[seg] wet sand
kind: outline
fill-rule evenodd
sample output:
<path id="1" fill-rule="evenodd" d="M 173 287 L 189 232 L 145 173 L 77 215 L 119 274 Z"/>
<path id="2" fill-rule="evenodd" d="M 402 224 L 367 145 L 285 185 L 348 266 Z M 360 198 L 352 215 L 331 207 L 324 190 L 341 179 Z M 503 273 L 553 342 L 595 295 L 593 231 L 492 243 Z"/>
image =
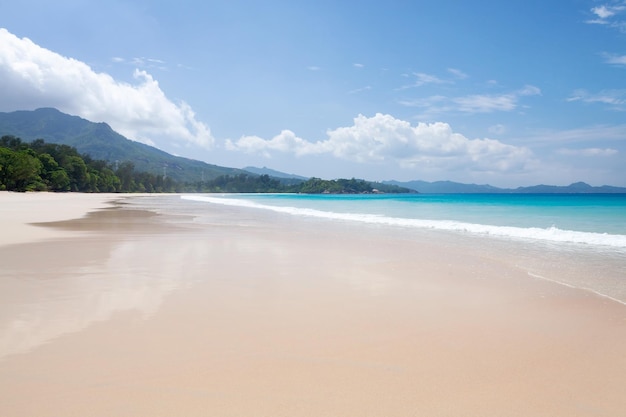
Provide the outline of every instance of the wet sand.
<path id="1" fill-rule="evenodd" d="M 0 192 L 1 230 L 28 230 L 29 235 L 3 235 L 0 248 L 0 416 L 619 416 L 626 415 L 626 307 L 611 300 L 534 278 L 492 255 L 461 251 L 443 241 L 408 240 L 390 233 L 331 223 L 307 222 L 241 209 L 214 208 L 214 223 L 201 225 L 190 219 L 107 205 L 110 196 L 12 194 Z M 23 226 L 29 222 L 55 222 L 47 226 Z M 80 213 L 103 208 L 79 219 Z"/>

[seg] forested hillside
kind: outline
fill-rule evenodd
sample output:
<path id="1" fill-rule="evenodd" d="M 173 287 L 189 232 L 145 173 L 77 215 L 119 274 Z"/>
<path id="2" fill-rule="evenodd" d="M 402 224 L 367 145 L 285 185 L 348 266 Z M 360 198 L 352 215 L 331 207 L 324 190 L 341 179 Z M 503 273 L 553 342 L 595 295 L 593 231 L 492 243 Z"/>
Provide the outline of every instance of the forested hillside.
<path id="1" fill-rule="evenodd" d="M 154 147 L 130 140 L 115 131 L 107 123 L 96 123 L 74 116 L 63 113 L 53 108 L 41 108 L 33 111 L 18 111 L 7 113 L 0 112 L 0 136 L 7 135 L 18 137 L 25 142 L 43 138 L 46 142 L 72 146 L 81 154 L 113 164 L 118 163 L 131 162 L 137 171 L 148 172 L 156 176 L 163 176 L 164 172 L 172 180 L 180 182 L 191 182 L 214 179 L 220 176 L 243 174 L 248 172 L 238 169 L 219 166 L 199 161 L 172 155 Z"/>
<path id="2" fill-rule="evenodd" d="M 67 191 L 90 192 L 170 192 L 177 191 L 178 184 L 169 178 L 135 170 L 132 162 L 124 162 L 115 167 L 105 161 L 93 159 L 87 155 L 80 155 L 76 149 L 67 145 L 54 144 L 38 139 L 29 144 L 13 136 L 3 136 L 0 140 L 0 190 L 19 191 L 49 191 L 62 192 Z"/>
<path id="3" fill-rule="evenodd" d="M 133 163 L 128 161 L 113 165 L 105 161 L 93 159 L 89 155 L 81 154 L 74 148 L 67 145 L 48 143 L 39 138 L 28 144 L 15 136 L 3 136 L 0 140 L 0 190 L 14 191 L 95 192 L 227 192 L 335 193 L 409 192 L 410 190 L 391 185 L 378 184 L 375 190 L 372 184 L 363 180 L 350 179 L 326 180 L 314 178 L 294 184 L 284 184 L 281 180 L 264 175 L 243 174 L 231 175 L 223 175 L 207 181 L 187 182 L 178 182 L 167 176 L 137 171 Z"/>

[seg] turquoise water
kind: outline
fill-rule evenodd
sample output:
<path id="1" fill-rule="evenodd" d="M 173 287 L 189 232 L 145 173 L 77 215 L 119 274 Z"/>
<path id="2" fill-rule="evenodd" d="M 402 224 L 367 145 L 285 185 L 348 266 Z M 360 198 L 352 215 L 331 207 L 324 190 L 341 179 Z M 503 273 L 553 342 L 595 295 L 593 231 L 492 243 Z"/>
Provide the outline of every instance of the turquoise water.
<path id="1" fill-rule="evenodd" d="M 186 196 L 182 198 L 216 204 L 251 207 L 296 215 L 392 226 L 404 228 L 421 228 L 452 231 L 476 235 L 487 235 L 502 238 L 533 240 L 547 242 L 560 242 L 626 251 L 626 194 L 455 194 L 437 195 L 415 194 L 347 195 L 261 194 L 233 194 L 213 195 Z"/>
<path id="2" fill-rule="evenodd" d="M 529 278 L 549 281 L 605 297 L 626 305 L 626 195 L 540 195 L 536 194 L 408 195 L 308 195 L 286 194 L 190 194 L 179 196 L 163 195 L 130 200 L 135 205 L 160 212 L 185 215 L 180 219 L 192 218 L 197 222 L 211 225 L 234 224 L 240 227 L 257 227 L 265 224 L 263 213 L 272 214 L 272 227 L 282 224 L 289 228 L 302 219 L 304 227 L 330 227 L 331 233 L 362 233 L 375 245 L 384 243 L 387 238 L 413 239 L 449 250 L 452 256 L 456 253 L 475 254 L 477 259 L 491 259 L 527 273 Z M 332 227 L 339 223 L 348 227 Z"/>

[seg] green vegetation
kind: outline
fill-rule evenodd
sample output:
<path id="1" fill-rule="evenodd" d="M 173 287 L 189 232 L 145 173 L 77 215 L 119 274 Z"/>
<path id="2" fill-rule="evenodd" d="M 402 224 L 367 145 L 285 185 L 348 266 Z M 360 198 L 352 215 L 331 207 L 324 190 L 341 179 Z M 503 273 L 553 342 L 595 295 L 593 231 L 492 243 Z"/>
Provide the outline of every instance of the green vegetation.
<path id="1" fill-rule="evenodd" d="M 19 191 L 49 191 L 62 192 L 66 191 L 89 192 L 169 192 L 178 191 L 176 183 L 170 179 L 143 172 L 136 172 L 132 162 L 122 162 L 116 170 L 106 162 L 101 160 L 94 160 L 87 155 L 80 155 L 76 149 L 67 145 L 51 144 L 38 139 L 29 144 L 13 136 L 3 136 L 0 140 L 0 190 Z"/>
<path id="2" fill-rule="evenodd" d="M 221 176 L 209 181 L 199 182 L 192 184 L 187 184 L 186 190 L 189 192 L 194 192 L 213 193 L 217 192 L 222 193 L 252 193 L 285 192 L 285 186 L 278 179 L 272 178 L 267 175 L 256 176 L 248 174 L 238 174 L 233 176 L 229 175 Z"/>
<path id="3" fill-rule="evenodd" d="M 112 166 L 106 161 L 93 159 L 88 155 L 82 155 L 74 148 L 68 145 L 47 143 L 38 138 L 29 144 L 14 136 L 3 136 L 0 140 L 0 190 L 17 191 L 96 192 L 192 192 L 255 193 L 274 192 L 319 194 L 326 193 L 335 194 L 389 192 L 394 193 L 411 192 L 411 190 L 393 185 L 376 184 L 376 188 L 370 183 L 363 180 L 351 179 L 323 180 L 319 178 L 312 178 L 308 180 L 281 179 L 264 175 L 244 174 L 222 175 L 208 181 L 190 182 L 178 182 L 167 176 L 137 171 L 133 162 L 125 161 Z"/>
<path id="4" fill-rule="evenodd" d="M 210 181 L 197 183 L 186 187 L 187 191 L 200 192 L 254 192 L 258 193 L 269 192 L 320 194 L 351 194 L 384 192 L 391 193 L 405 193 L 413 191 L 398 186 L 379 184 L 374 188 L 372 184 L 363 180 L 351 179 L 323 180 L 319 178 L 313 178 L 295 183 L 293 179 L 286 181 L 266 175 L 255 176 L 246 174 L 240 174 L 233 176 L 222 176 Z"/>
<path id="5" fill-rule="evenodd" d="M 165 169 L 167 177 L 179 183 L 190 183 L 202 180 L 210 180 L 225 175 L 234 175 L 247 173 L 243 170 L 214 165 L 199 161 L 172 155 L 154 147 L 130 140 L 116 132 L 107 123 L 94 123 L 76 116 L 71 116 L 51 108 L 44 108 L 31 111 L 19 111 L 8 113 L 0 113 L 0 135 L 12 135 L 29 142 L 41 138 L 48 142 L 74 147 L 82 155 L 88 155 L 92 158 L 105 161 L 112 165 L 125 161 L 132 162 L 136 171 L 149 173 L 162 178 Z"/>
<path id="6" fill-rule="evenodd" d="M 311 194 L 318 194 L 322 193 L 339 194 L 352 193 L 350 194 L 361 193 L 372 193 L 373 191 L 371 184 L 363 180 L 349 179 L 327 180 L 323 180 L 319 178 L 312 178 L 298 186 L 297 192 Z"/>

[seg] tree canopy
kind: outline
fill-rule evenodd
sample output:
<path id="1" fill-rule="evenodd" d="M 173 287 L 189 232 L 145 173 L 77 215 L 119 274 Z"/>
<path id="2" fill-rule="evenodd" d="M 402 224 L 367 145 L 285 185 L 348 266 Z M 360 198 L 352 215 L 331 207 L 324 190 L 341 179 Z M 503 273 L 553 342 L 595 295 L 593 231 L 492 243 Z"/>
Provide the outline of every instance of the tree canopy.
<path id="1" fill-rule="evenodd" d="M 0 140 L 0 190 L 19 191 L 49 191 L 62 192 L 66 191 L 85 192 L 167 192 L 178 191 L 174 182 L 160 176 L 135 171 L 132 163 L 126 161 L 115 168 L 104 161 L 93 159 L 87 155 L 80 155 L 75 148 L 65 145 L 48 143 L 38 139 L 29 144 L 13 136 L 3 136 Z"/>
<path id="2" fill-rule="evenodd" d="M 292 180 L 283 182 L 279 179 L 265 175 L 246 174 L 224 175 L 210 180 L 191 183 L 177 182 L 167 176 L 137 171 L 133 163 L 129 161 L 116 162 L 114 167 L 106 161 L 92 159 L 89 155 L 81 154 L 73 147 L 67 145 L 48 143 L 39 138 L 29 144 L 14 136 L 3 136 L 0 140 L 0 190 L 16 191 L 91 192 L 145 192 L 149 193 L 162 192 L 192 192 L 255 193 L 274 192 L 319 194 L 323 193 L 340 194 L 370 193 L 378 191 L 367 181 L 356 179 L 325 180 L 318 178 L 295 182 Z M 380 191 L 400 193 L 411 191 L 397 186 L 377 184 Z"/>

